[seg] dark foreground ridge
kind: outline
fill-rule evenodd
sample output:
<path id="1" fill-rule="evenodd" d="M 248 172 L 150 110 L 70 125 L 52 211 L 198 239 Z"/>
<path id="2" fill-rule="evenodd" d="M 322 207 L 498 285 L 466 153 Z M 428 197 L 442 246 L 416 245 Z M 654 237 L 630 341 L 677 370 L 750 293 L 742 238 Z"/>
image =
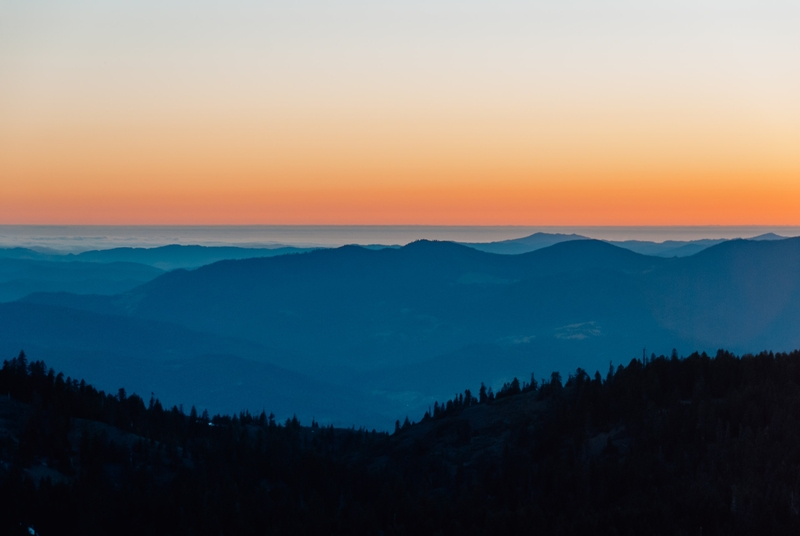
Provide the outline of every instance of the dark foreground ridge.
<path id="1" fill-rule="evenodd" d="M 294 418 L 279 424 L 267 415 L 198 416 L 123 392 L 112 396 L 48 370 L 42 362 L 28 362 L 24 355 L 5 362 L 0 374 L 0 532 L 4 534 L 459 534 L 797 534 L 800 529 L 800 352 L 738 357 L 721 350 L 716 356 L 654 357 L 591 376 L 579 369 L 564 382 L 556 373 L 547 382 L 509 383 L 496 395 L 483 389 L 475 396 L 468 391 L 433 409 L 420 423 L 399 424 L 395 434 L 303 426 Z"/>

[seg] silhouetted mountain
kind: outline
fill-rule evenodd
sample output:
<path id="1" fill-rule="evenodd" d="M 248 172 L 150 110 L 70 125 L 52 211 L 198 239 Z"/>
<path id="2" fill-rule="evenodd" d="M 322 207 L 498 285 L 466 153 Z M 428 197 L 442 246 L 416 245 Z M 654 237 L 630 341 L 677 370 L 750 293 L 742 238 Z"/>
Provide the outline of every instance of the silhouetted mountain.
<path id="1" fill-rule="evenodd" d="M 770 232 L 750 238 L 749 240 L 782 240 L 788 238 L 783 236 L 775 234 Z"/>
<path id="2" fill-rule="evenodd" d="M 18 257 L 0 258 L 0 302 L 12 301 L 35 292 L 70 292 L 80 294 L 118 294 L 138 286 L 162 274 L 163 270 L 151 266 L 129 262 L 99 263 L 79 262 L 59 262 L 26 258 L 23 251 Z"/>

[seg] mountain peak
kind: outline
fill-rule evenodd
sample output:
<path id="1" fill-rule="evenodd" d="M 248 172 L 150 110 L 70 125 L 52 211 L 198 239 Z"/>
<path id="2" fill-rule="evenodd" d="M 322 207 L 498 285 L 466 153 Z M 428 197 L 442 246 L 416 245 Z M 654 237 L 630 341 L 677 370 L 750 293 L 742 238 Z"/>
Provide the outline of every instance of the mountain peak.
<path id="1" fill-rule="evenodd" d="M 782 236 L 771 232 L 763 234 L 751 238 L 748 240 L 759 241 L 766 241 L 783 240 L 789 237 Z"/>

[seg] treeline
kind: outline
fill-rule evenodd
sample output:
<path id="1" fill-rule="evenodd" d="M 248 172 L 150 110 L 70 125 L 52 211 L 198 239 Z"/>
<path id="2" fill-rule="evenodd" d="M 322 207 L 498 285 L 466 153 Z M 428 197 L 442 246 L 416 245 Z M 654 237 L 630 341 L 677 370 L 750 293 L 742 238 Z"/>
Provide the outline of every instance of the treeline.
<path id="1" fill-rule="evenodd" d="M 187 416 L 180 407 L 165 409 L 155 397 L 146 402 L 138 395 L 127 395 L 122 388 L 115 396 L 47 369 L 42 361 L 28 362 L 24 353 L 4 363 L 0 375 L 0 394 L 3 398 L 0 445 L 0 534 L 29 534 L 28 527 L 40 534 L 223 534 L 286 533 L 296 530 L 321 534 L 337 528 L 337 519 L 350 515 L 348 508 L 339 508 L 340 497 L 353 495 L 374 479 L 336 460 L 387 437 L 374 431 L 325 428 L 312 421 L 311 426 L 302 428 L 296 416 L 278 424 L 273 415 L 242 413 L 232 416 L 197 415 L 193 407 Z M 21 422 L 15 435 L 13 416 Z"/>
<path id="2" fill-rule="evenodd" d="M 431 486 L 459 499 L 447 504 L 457 506 L 452 518 L 486 532 L 525 533 L 525 527 L 547 527 L 546 532 L 578 534 L 756 534 L 792 534 L 800 530 L 800 352 L 737 356 L 721 350 L 713 357 L 696 353 L 686 358 L 655 356 L 610 369 L 605 377 L 579 369 L 564 382 L 556 372 L 547 382 L 522 384 L 516 379 L 504 386 L 496 396 L 473 398 L 468 391 L 441 405 L 420 424 L 430 426 L 427 443 L 439 446 L 434 453 L 418 439 L 395 460 L 399 467 L 415 451 L 427 456 L 428 474 L 413 470 L 404 475 L 406 481 L 438 475 L 439 481 Z M 503 454 L 494 457 L 479 449 L 460 446 L 479 442 Z M 491 424 L 475 430 L 475 422 L 488 417 Z M 456 464 L 456 472 L 443 470 Z"/>
<path id="3" fill-rule="evenodd" d="M 15 411 L 20 425 L 16 432 L 10 423 L 0 446 L 0 524 L 0 532 L 24 534 L 30 527 L 41 534 L 530 534 L 796 534 L 800 529 L 800 352 L 737 357 L 722 350 L 714 356 L 652 356 L 591 375 L 580 369 L 563 380 L 556 372 L 546 381 L 510 381 L 495 393 L 482 386 L 476 397 L 470 390 L 432 408 L 419 423 L 398 424 L 394 435 L 302 425 L 294 418 L 281 424 L 265 414 L 209 418 L 119 392 L 114 396 L 46 370 L 43 364 L 19 358 L 6 362 L 0 373 L 0 394 L 11 398 L 3 406 L 5 424 Z"/>
<path id="4" fill-rule="evenodd" d="M 432 417 L 437 419 L 451 415 L 457 414 L 462 410 L 471 406 L 484 403 L 490 403 L 496 400 L 523 393 L 539 391 L 540 385 L 532 373 L 530 383 L 521 382 L 516 377 L 510 382 L 505 382 L 496 395 L 495 395 L 491 387 L 487 388 L 482 382 L 477 398 L 467 388 L 463 394 L 458 394 L 452 399 L 442 404 L 435 402 L 432 410 L 427 410 L 423 417 L 423 422 Z M 560 373 L 552 372 L 550 384 L 545 382 L 541 386 L 541 395 L 547 395 L 551 387 L 557 385 L 560 389 L 562 380 Z M 578 373 L 583 374 L 580 368 Z"/>

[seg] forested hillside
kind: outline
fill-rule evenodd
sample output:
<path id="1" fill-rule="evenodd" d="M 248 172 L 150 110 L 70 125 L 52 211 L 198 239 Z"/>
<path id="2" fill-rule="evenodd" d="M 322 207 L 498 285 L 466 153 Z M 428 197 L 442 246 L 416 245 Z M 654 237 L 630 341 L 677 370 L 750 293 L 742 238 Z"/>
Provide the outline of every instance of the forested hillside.
<path id="1" fill-rule="evenodd" d="M 511 381 L 495 394 L 486 388 L 461 394 L 432 408 L 420 423 L 398 422 L 394 435 L 302 425 L 294 418 L 280 424 L 266 414 L 207 417 L 185 408 L 165 408 L 156 400 L 124 393 L 107 394 L 20 357 L 6 362 L 0 372 L 0 497 L 0 529 L 5 534 L 111 534 L 793 534 L 800 530 L 800 352 L 738 357 L 722 351 L 715 356 L 653 357 L 591 375 L 579 369 L 564 381 L 557 372 L 545 381 Z"/>

